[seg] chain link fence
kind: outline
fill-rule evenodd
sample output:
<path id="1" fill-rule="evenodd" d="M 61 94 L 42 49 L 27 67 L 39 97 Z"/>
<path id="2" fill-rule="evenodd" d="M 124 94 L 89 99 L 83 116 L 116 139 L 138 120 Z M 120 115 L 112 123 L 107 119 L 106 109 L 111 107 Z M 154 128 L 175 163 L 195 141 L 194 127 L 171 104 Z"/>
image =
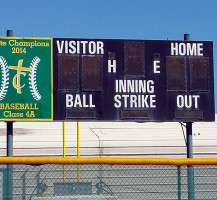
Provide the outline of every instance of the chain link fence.
<path id="1" fill-rule="evenodd" d="M 64 165 L 60 164 L 29 165 L 18 164 L 10 165 L 1 165 L 0 170 L 0 199 L 35 200 L 57 199 L 76 200 L 96 200 L 100 199 L 107 200 L 174 200 L 189 199 L 206 200 L 217 199 L 217 166 L 213 165 L 180 166 L 164 165 L 122 165 L 100 164 L 68 164 Z M 189 197 L 188 169 L 190 166 L 193 171 L 193 187 L 194 193 L 193 197 Z"/>

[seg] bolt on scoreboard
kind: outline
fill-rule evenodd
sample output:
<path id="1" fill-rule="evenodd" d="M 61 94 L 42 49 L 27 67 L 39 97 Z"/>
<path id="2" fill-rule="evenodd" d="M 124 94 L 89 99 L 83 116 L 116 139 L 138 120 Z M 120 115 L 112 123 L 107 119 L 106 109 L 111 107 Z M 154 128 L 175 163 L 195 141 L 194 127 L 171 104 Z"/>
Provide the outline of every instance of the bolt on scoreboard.
<path id="1" fill-rule="evenodd" d="M 213 60 L 213 43 L 208 41 L 201 41 L 139 40 L 79 39 L 53 38 L 53 120 L 93 120 L 116 121 L 180 121 L 184 122 L 205 121 L 215 121 L 214 104 L 214 83 Z"/>

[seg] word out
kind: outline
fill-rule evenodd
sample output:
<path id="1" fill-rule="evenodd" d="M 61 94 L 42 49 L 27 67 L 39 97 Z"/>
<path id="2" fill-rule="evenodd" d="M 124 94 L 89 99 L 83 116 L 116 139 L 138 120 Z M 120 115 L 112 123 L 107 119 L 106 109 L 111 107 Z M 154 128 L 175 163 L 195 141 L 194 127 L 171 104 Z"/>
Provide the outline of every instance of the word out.
<path id="1" fill-rule="evenodd" d="M 199 95 L 178 95 L 177 98 L 177 107 L 180 108 L 190 108 L 195 107 L 193 108 L 198 108 L 198 105 Z"/>

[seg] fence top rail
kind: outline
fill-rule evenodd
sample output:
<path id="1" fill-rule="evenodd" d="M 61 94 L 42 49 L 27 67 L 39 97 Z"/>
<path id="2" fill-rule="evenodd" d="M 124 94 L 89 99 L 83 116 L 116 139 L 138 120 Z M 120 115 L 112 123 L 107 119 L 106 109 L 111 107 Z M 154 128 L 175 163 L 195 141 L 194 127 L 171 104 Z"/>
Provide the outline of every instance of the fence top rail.
<path id="1" fill-rule="evenodd" d="M 189 165 L 217 165 L 217 158 L 185 158 L 181 159 L 163 158 L 118 158 L 96 157 L 81 157 L 77 158 L 73 157 L 68 158 L 56 157 L 0 157 L 0 164 L 32 164 L 30 165 L 39 164 L 104 164 L 125 165 L 172 165 L 176 166 Z"/>

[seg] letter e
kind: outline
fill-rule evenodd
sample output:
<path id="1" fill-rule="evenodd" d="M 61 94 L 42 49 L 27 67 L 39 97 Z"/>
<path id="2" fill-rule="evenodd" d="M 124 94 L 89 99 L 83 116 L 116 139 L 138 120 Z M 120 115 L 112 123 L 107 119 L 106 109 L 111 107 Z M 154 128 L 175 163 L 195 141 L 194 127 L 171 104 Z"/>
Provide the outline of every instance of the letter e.
<path id="1" fill-rule="evenodd" d="M 154 73 L 160 73 L 160 69 L 159 71 L 160 67 L 160 60 L 154 60 Z"/>

